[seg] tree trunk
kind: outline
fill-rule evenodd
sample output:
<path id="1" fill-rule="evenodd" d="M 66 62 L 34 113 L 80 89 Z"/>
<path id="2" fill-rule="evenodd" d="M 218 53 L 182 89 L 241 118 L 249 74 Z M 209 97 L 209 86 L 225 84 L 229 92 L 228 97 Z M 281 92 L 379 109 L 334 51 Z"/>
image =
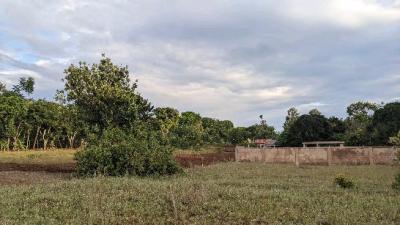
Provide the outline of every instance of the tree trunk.
<path id="1" fill-rule="evenodd" d="M 30 147 L 30 131 L 29 128 L 27 133 L 26 146 L 28 150 Z"/>
<path id="2" fill-rule="evenodd" d="M 25 143 L 26 132 L 24 132 L 24 134 L 22 138 L 22 141 L 19 143 L 21 143 L 25 146 L 22 147 L 26 148 L 26 141 Z"/>
<path id="3" fill-rule="evenodd" d="M 7 146 L 7 151 L 10 151 L 10 137 L 8 137 Z"/>
<path id="4" fill-rule="evenodd" d="M 42 134 L 43 144 L 43 150 L 46 150 L 47 145 L 48 141 L 49 140 L 45 138 L 45 136 L 47 132 L 47 131 L 45 128 Z"/>
<path id="5" fill-rule="evenodd" d="M 63 148 L 62 144 L 60 140 L 60 137 L 58 137 L 57 140 L 59 146 L 57 147 L 62 148 Z"/>
<path id="6" fill-rule="evenodd" d="M 38 134 L 39 136 L 40 127 L 40 125 L 37 129 L 34 141 L 33 145 L 33 149 L 35 149 L 36 146 L 37 148 Z"/>
<path id="7" fill-rule="evenodd" d="M 69 147 L 72 148 L 73 148 L 75 137 L 76 139 L 76 133 L 78 132 L 74 132 L 73 135 L 69 136 L 68 137 L 69 143 Z"/>
<path id="8" fill-rule="evenodd" d="M 13 142 L 13 150 L 17 149 L 19 152 L 19 148 L 16 146 L 18 146 L 19 132 L 19 131 L 21 124 L 20 122 L 19 125 L 18 124 L 16 132 L 13 138 L 14 139 Z"/>

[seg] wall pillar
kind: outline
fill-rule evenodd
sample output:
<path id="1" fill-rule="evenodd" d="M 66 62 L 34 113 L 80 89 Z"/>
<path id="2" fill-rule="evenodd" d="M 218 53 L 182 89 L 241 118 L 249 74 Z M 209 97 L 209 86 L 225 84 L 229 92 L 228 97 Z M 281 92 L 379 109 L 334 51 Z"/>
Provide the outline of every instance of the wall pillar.
<path id="1" fill-rule="evenodd" d="M 266 150 L 264 149 L 261 150 L 262 158 L 262 162 L 265 163 L 266 161 Z"/>
<path id="2" fill-rule="evenodd" d="M 238 157 L 239 153 L 238 155 L 239 147 L 240 146 L 236 146 L 235 149 L 235 161 L 238 162 L 239 161 Z"/>
<path id="3" fill-rule="evenodd" d="M 328 165 L 331 166 L 332 164 L 332 149 L 330 148 L 328 148 L 327 153 L 327 157 Z"/>
<path id="4" fill-rule="evenodd" d="M 373 148 L 371 148 L 373 147 L 369 148 L 368 155 L 369 159 L 369 163 L 370 165 L 374 165 L 373 154 Z"/>
<path id="5" fill-rule="evenodd" d="M 298 168 L 300 164 L 299 161 L 299 148 L 296 148 L 295 151 L 295 164 Z"/>

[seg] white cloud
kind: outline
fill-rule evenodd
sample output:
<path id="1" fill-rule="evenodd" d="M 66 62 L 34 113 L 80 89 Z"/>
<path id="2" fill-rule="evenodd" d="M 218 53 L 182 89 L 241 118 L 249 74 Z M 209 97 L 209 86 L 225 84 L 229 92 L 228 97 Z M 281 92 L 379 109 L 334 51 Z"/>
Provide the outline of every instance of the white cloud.
<path id="1" fill-rule="evenodd" d="M 296 107 L 297 108 L 302 112 L 305 113 L 309 112 L 307 111 L 309 110 L 322 107 L 326 106 L 329 104 L 318 102 L 311 102 L 309 103 L 301 104 Z"/>
<path id="2" fill-rule="evenodd" d="M 321 23 L 331 23 L 351 28 L 355 28 L 376 23 L 380 24 L 384 23 L 400 21 L 400 8 L 395 7 L 395 5 L 385 6 L 376 1 L 360 0 L 327 0 L 325 1 L 314 0 L 310 1 L 305 1 L 297 2 L 298 4 L 289 3 L 286 15 L 299 21 L 307 22 L 312 24 Z"/>
<path id="3" fill-rule="evenodd" d="M 39 74 L 33 71 L 21 69 L 16 69 L 14 70 L 0 70 L 0 82 L 4 83 L 5 84 L 9 87 L 10 87 L 13 85 L 15 85 L 20 77 L 32 77 L 35 79 L 40 79 L 41 77 Z"/>
<path id="4" fill-rule="evenodd" d="M 398 1 L 347 0 L 290 0 L 274 1 L 270 0 L 206 1 L 168 1 L 156 0 L 140 1 L 70 0 L 61 2 L 40 0 L 36 1 L 3 0 L 0 9 L 0 72 L 0 80 L 13 84 L 23 72 L 38 75 L 38 97 L 52 97 L 55 90 L 62 87 L 63 70 L 70 64 L 82 60 L 90 63 L 97 62 L 103 52 L 119 65 L 128 65 L 134 79 L 139 78 L 139 90 L 157 106 L 162 105 L 175 107 L 182 111 L 189 110 L 197 111 L 207 116 L 231 119 L 240 126 L 255 122 L 261 113 L 269 122 L 279 128 L 284 119 L 284 113 L 290 106 L 296 106 L 305 111 L 318 106 L 331 114 L 344 115 L 346 105 L 357 99 L 390 99 L 400 95 L 396 77 L 389 74 L 398 74 L 399 69 L 400 27 L 399 5 Z M 29 60 L 22 56 L 32 56 Z"/>
<path id="5" fill-rule="evenodd" d="M 51 61 L 50 63 L 50 60 L 44 60 L 42 59 L 37 61 L 36 60 L 35 65 L 43 67 L 45 67 L 49 65 L 50 65 Z"/>

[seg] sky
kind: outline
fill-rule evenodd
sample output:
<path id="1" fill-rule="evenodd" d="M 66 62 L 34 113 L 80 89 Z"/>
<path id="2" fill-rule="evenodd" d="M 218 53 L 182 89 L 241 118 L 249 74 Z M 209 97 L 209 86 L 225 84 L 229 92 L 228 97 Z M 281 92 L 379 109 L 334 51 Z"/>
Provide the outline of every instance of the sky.
<path id="1" fill-rule="evenodd" d="M 400 99 L 400 0 L 204 0 L 200 1 L 182 0 L 66 0 L 62 1 L 34 0 L 0 0 L 0 81 L 11 87 L 21 76 L 32 76 L 36 81 L 35 98 L 53 99 L 56 90 L 63 88 L 63 71 L 72 63 L 83 61 L 96 64 L 104 53 L 119 65 L 128 65 L 132 79 L 138 79 L 138 91 L 157 107 L 170 106 L 182 111 L 195 111 L 204 116 L 233 121 L 236 126 L 247 126 L 259 122 L 259 115 L 263 115 L 269 125 L 280 131 L 288 108 L 295 107 L 302 113 L 307 113 L 310 109 L 317 108 L 327 116 L 346 117 L 346 106 L 357 101 L 390 102 Z"/>

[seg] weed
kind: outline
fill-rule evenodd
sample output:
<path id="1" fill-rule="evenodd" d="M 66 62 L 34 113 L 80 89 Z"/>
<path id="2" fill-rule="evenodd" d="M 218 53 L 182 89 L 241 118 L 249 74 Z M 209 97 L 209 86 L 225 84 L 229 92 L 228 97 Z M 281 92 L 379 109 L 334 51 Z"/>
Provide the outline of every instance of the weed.
<path id="1" fill-rule="evenodd" d="M 334 183 L 338 186 L 345 189 L 350 189 L 355 187 L 355 185 L 353 181 L 349 178 L 348 178 L 341 174 L 340 174 L 335 177 Z"/>
<path id="2" fill-rule="evenodd" d="M 399 190 L 400 192 L 400 173 L 395 176 L 395 180 L 392 185 L 393 189 Z"/>

